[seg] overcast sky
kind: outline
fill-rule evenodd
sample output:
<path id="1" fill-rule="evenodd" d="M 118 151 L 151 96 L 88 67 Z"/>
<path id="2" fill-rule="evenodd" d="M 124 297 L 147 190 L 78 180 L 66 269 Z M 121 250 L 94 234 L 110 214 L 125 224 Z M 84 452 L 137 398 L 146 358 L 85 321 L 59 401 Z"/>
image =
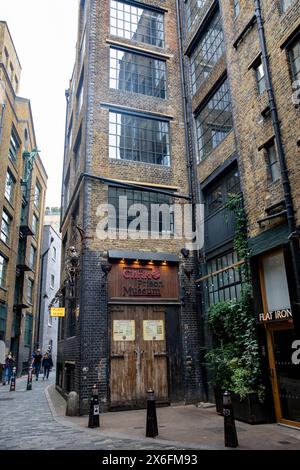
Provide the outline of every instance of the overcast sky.
<path id="1" fill-rule="evenodd" d="M 22 67 L 19 95 L 30 99 L 31 103 L 38 147 L 41 151 L 41 157 L 48 175 L 48 184 L 46 204 L 50 206 L 60 206 L 61 177 L 64 142 L 65 110 L 65 91 L 68 87 L 75 59 L 75 49 L 77 29 L 78 0 L 0 0 L 0 20 L 6 21 L 10 30 Z"/>

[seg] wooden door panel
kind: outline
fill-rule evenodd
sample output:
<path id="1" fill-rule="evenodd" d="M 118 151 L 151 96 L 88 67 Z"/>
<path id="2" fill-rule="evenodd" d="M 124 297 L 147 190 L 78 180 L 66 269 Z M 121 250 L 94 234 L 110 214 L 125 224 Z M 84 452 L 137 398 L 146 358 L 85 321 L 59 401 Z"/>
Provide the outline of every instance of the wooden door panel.
<path id="1" fill-rule="evenodd" d="M 136 366 L 135 341 L 120 341 L 114 339 L 114 321 L 132 321 L 136 322 L 135 312 L 125 307 L 124 308 L 114 309 L 111 310 L 111 345 L 110 364 L 111 362 L 110 380 L 111 404 L 116 405 L 120 404 L 125 405 L 135 402 L 136 398 Z"/>
<path id="2" fill-rule="evenodd" d="M 160 307 L 146 306 L 142 308 L 140 335 L 140 347 L 143 352 L 142 370 L 141 373 L 142 375 L 141 388 L 138 393 L 141 398 L 146 396 L 147 389 L 152 388 L 155 392 L 156 400 L 166 400 L 168 396 L 167 371 L 166 338 L 165 331 L 163 335 L 163 340 L 149 339 L 150 337 L 145 336 L 143 322 L 148 321 L 156 321 L 163 322 L 163 328 L 165 329 L 165 311 Z"/>

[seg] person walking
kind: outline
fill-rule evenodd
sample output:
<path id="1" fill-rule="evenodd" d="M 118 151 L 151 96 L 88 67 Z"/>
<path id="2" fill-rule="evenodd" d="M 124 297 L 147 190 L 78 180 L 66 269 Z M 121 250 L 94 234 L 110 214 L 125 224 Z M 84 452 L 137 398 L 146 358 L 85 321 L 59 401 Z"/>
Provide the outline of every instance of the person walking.
<path id="1" fill-rule="evenodd" d="M 49 373 L 53 366 L 53 362 L 51 357 L 48 352 L 46 352 L 43 358 L 42 362 L 42 366 L 44 370 L 44 374 L 43 379 L 44 381 L 46 377 L 47 381 L 49 377 Z"/>
<path id="2" fill-rule="evenodd" d="M 15 359 L 12 352 L 8 352 L 10 353 L 6 356 L 5 362 L 4 369 L 5 370 L 4 377 L 3 385 L 6 385 L 6 381 L 9 385 L 13 370 L 13 368 L 15 363 Z"/>
<path id="3" fill-rule="evenodd" d="M 41 367 L 42 359 L 43 356 L 42 355 L 40 349 L 37 349 L 33 356 L 32 367 L 35 369 L 36 381 L 38 381 L 38 379 Z"/>

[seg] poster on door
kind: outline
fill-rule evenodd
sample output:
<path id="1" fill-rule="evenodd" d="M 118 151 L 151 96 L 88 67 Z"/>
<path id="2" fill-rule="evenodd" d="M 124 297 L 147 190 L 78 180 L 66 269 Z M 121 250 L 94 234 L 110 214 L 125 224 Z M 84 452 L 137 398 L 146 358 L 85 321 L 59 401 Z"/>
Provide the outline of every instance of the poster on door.
<path id="1" fill-rule="evenodd" d="M 164 341 L 165 337 L 164 330 L 164 321 L 162 320 L 144 320 L 143 323 L 143 337 L 144 341 Z"/>
<path id="2" fill-rule="evenodd" d="M 133 320 L 113 320 L 113 341 L 135 341 L 135 321 Z"/>

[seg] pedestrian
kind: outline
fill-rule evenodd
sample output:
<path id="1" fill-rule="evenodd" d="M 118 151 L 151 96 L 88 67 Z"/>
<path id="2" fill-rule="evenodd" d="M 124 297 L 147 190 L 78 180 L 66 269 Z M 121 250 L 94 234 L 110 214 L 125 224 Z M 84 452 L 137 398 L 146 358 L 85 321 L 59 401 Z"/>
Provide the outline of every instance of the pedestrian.
<path id="1" fill-rule="evenodd" d="M 6 385 L 6 381 L 9 385 L 13 371 L 13 368 L 15 363 L 15 359 L 13 354 L 14 353 L 10 352 L 9 353 L 6 357 L 4 367 L 4 378 L 3 385 Z"/>
<path id="2" fill-rule="evenodd" d="M 49 373 L 53 366 L 53 362 L 51 357 L 48 352 L 46 352 L 43 358 L 42 362 L 42 366 L 44 370 L 44 373 L 43 380 L 46 378 L 48 381 L 49 375 Z"/>
<path id="3" fill-rule="evenodd" d="M 40 349 L 37 349 L 33 356 L 32 367 L 35 369 L 36 381 L 38 381 L 39 374 L 40 372 L 42 360 L 42 355 Z"/>

